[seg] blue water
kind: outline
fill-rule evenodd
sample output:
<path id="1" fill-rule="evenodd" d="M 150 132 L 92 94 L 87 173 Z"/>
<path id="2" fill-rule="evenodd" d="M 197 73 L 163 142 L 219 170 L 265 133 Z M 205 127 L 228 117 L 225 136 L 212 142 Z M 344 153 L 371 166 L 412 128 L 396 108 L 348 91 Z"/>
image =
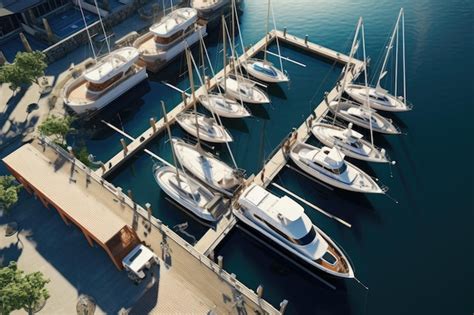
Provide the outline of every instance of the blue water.
<path id="1" fill-rule="evenodd" d="M 311 41 L 347 53 L 356 22 L 360 15 L 364 16 L 368 54 L 376 66 L 396 18 L 400 5 L 405 7 L 406 17 L 408 99 L 416 105 L 413 112 L 390 116 L 406 135 L 398 136 L 375 136 L 376 144 L 385 147 L 397 164 L 390 172 L 388 166 L 353 162 L 391 188 L 389 193 L 399 204 L 384 196 L 365 196 L 336 190 L 330 191 L 286 169 L 279 174 L 275 181 L 317 205 L 351 223 L 350 229 L 308 208 L 306 212 L 314 222 L 344 248 L 352 260 L 357 276 L 370 290 L 366 290 L 354 281 L 337 281 L 324 277 L 338 288 L 332 290 L 285 259 L 269 250 L 240 229 L 234 229 L 217 252 L 224 257 L 225 269 L 236 274 L 238 279 L 251 288 L 263 285 L 265 298 L 276 306 L 284 299 L 289 299 L 288 314 L 471 314 L 474 309 L 473 234 L 472 229 L 474 202 L 473 172 L 469 165 L 472 150 L 469 139 L 473 132 L 471 120 L 473 116 L 471 91 L 474 86 L 470 71 L 474 70 L 472 56 L 474 41 L 473 1 L 453 1 L 429 0 L 410 1 L 338 0 L 333 1 L 305 0 L 293 1 L 273 0 L 278 28 L 288 27 L 288 32 L 301 37 L 308 35 Z M 341 70 L 337 66 L 284 45 L 282 54 L 305 64 L 306 68 L 285 62 L 292 84 L 270 87 L 272 105 L 258 106 L 249 105 L 254 116 L 240 121 L 224 120 L 235 139 L 232 148 L 239 166 L 246 169 L 248 174 L 256 172 L 282 138 L 300 124 L 314 106 L 321 101 L 324 91 L 331 89 Z M 160 100 L 164 100 L 169 110 L 180 101 L 180 95 L 161 83 L 164 79 L 184 89 L 190 87 L 186 77 L 181 75 L 185 70 L 182 58 L 115 102 L 103 117 L 136 137 L 146 128 L 150 117 L 161 118 Z M 139 154 L 108 178 L 116 185 L 133 191 L 134 198 L 141 204 L 151 202 L 154 214 L 170 226 L 186 221 L 190 223 L 189 232 L 199 239 L 207 229 L 165 200 L 150 173 L 154 162 L 145 154 Z M 84 141 L 91 152 L 104 162 L 120 150 L 119 136 L 96 120 L 83 126 L 81 135 L 74 140 L 78 143 Z M 241 21 L 246 44 L 254 43 L 263 36 L 265 27 L 266 1 L 246 1 Z M 150 150 L 171 161 L 169 145 L 163 135 L 149 145 Z M 221 65 L 217 30 L 207 40 L 211 56 L 217 67 Z M 217 145 L 215 150 L 225 161 L 231 161 L 223 147 Z M 175 125 L 171 132 L 177 136 L 186 135 Z"/>

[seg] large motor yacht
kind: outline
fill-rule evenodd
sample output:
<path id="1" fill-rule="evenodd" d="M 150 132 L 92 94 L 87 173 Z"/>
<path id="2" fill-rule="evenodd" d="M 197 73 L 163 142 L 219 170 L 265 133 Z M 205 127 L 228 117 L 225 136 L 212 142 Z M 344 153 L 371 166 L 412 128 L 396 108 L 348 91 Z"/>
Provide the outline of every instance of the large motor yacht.
<path id="1" fill-rule="evenodd" d="M 322 231 L 312 223 L 308 216 L 304 212 L 304 208 L 290 198 L 286 196 L 279 198 L 256 184 L 252 184 L 243 191 L 238 200 L 238 207 L 233 209 L 235 216 L 241 221 L 247 225 L 270 239 L 280 246 L 316 268 L 336 277 L 347 278 L 354 278 L 353 268 L 341 249 Z"/>
<path id="2" fill-rule="evenodd" d="M 344 154 L 336 147 L 331 149 L 327 147 L 319 148 L 313 146 L 302 142 L 298 142 L 291 148 L 290 156 L 294 163 L 304 171 L 315 178 L 335 187 L 342 189 L 356 192 L 371 193 L 383 193 L 383 191 L 371 177 L 363 171 L 352 164 L 344 160 Z"/>
<path id="3" fill-rule="evenodd" d="M 151 26 L 148 33 L 138 38 L 132 45 L 140 51 L 140 58 L 148 64 L 154 65 L 157 62 L 168 62 L 184 51 L 186 47 L 190 47 L 202 37 L 207 35 L 205 22 L 198 19 L 197 10 L 193 8 L 186 7 L 177 9 L 173 11 L 161 19 L 161 21 Z"/>
<path id="4" fill-rule="evenodd" d="M 130 47 L 123 47 L 110 53 L 97 62 L 95 66 L 85 72 L 79 77 L 73 80 L 63 88 L 62 95 L 65 104 L 77 114 L 82 114 L 96 111 L 101 109 L 142 81 L 147 78 L 146 68 L 137 64 L 139 56 L 137 49 Z"/>

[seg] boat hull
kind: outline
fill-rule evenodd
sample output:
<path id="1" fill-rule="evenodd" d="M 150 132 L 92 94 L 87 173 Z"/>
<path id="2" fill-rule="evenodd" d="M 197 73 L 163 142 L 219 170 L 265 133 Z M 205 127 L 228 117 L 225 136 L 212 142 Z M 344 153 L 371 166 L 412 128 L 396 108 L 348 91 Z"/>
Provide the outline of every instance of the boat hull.
<path id="1" fill-rule="evenodd" d="M 141 67 L 137 72 L 125 78 L 119 83 L 106 92 L 101 94 L 94 100 L 90 101 L 78 102 L 71 99 L 68 96 L 70 88 L 76 84 L 76 81 L 85 80 L 82 76 L 72 82 L 63 89 L 63 99 L 66 106 L 79 115 L 85 114 L 101 110 L 102 109 L 135 86 L 147 78 L 148 76 L 145 68 Z"/>
<path id="2" fill-rule="evenodd" d="M 320 271 L 332 276 L 339 278 L 348 279 L 354 278 L 354 273 L 353 269 L 348 260 L 343 253 L 343 252 L 322 230 L 315 226 L 316 231 L 330 244 L 337 250 L 346 261 L 349 268 L 349 273 L 338 273 L 333 271 L 329 269 L 324 268 L 313 260 L 303 254 L 276 237 L 272 234 L 262 228 L 242 213 L 241 209 L 233 209 L 234 215 L 243 223 L 252 230 L 262 235 L 287 251 L 297 258 L 301 260 Z"/>
<path id="3" fill-rule="evenodd" d="M 222 117 L 229 118 L 243 118 L 251 116 L 247 109 L 237 101 L 228 99 L 223 96 L 215 94 L 209 94 L 209 98 L 205 95 L 199 95 L 199 102 L 208 110 Z M 215 102 L 226 102 L 227 106 L 223 105 L 219 105 Z"/>
<path id="4" fill-rule="evenodd" d="M 252 104 L 266 104 L 271 102 L 268 96 L 264 91 L 252 84 L 246 81 L 241 81 L 244 83 L 239 83 L 236 79 L 227 78 L 225 85 L 222 77 L 219 80 L 219 86 L 225 90 L 226 95 L 236 100 L 241 101 Z M 239 86 L 241 85 L 253 93 L 250 95 L 239 92 Z"/>
<path id="5" fill-rule="evenodd" d="M 403 101 L 388 93 L 382 93 L 381 95 L 387 99 L 383 100 L 379 100 L 379 101 L 369 98 L 369 106 L 374 109 L 383 111 L 394 112 L 405 112 L 409 111 L 413 108 L 405 104 Z M 350 85 L 346 87 L 345 92 L 353 99 L 362 104 L 367 103 L 367 98 L 364 92 L 368 89 L 364 86 L 358 85 Z M 375 95 L 380 94 L 375 88 L 371 87 L 369 89 L 369 94 Z"/>

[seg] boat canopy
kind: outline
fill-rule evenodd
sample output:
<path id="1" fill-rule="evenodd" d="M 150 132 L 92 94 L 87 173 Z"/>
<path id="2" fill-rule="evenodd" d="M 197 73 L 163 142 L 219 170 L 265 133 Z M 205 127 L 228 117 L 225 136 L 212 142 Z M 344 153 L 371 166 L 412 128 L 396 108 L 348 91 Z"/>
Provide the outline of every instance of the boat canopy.
<path id="1" fill-rule="evenodd" d="M 102 60 L 94 67 L 86 72 L 84 76 L 86 80 L 92 83 L 96 84 L 100 84 L 105 82 L 114 77 L 118 74 L 127 71 L 130 67 L 139 57 L 139 53 L 137 49 L 132 47 L 125 47 L 113 52 Z"/>

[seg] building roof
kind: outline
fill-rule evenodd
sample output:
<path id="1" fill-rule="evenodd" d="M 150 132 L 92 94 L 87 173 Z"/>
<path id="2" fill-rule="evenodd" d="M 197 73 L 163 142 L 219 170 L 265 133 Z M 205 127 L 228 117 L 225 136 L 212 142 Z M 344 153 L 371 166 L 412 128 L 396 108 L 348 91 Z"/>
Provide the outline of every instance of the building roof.
<path id="1" fill-rule="evenodd" d="M 1 17 L 17 13 L 19 13 L 29 8 L 42 2 L 44 0 L 20 0 L 22 1 L 14 0 L 0 0 L 0 17 Z"/>
<path id="2" fill-rule="evenodd" d="M 70 169 L 72 165 L 68 160 L 57 153 L 47 152 L 48 154 L 42 152 L 29 143 L 21 147 L 3 159 L 6 164 L 32 186 L 46 197 L 50 202 L 54 202 L 54 206 L 60 209 L 78 225 L 87 231 L 96 238 L 96 240 L 104 244 L 122 229 L 127 224 L 124 220 L 118 216 L 107 206 L 105 198 L 98 198 L 92 190 L 97 190 L 98 183 L 92 180 L 88 183 L 81 177 L 75 176 L 75 171 Z"/>

